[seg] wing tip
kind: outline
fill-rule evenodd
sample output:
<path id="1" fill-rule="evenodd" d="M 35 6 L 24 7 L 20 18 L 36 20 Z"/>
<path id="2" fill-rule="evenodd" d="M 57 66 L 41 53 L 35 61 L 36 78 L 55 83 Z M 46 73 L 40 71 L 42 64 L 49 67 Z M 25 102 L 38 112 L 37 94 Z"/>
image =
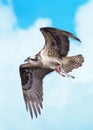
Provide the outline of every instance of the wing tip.
<path id="1" fill-rule="evenodd" d="M 40 30 L 41 32 L 46 31 L 50 29 L 55 30 L 59 30 L 63 32 L 61 33 L 68 37 L 72 38 L 80 42 L 82 42 L 82 41 L 71 33 L 70 32 L 59 29 L 51 27 L 41 27 Z"/>
<path id="2" fill-rule="evenodd" d="M 29 100 L 28 102 L 25 102 L 26 105 L 26 110 L 28 111 L 29 109 L 30 116 L 32 120 L 34 118 L 34 115 L 37 119 L 38 115 L 41 115 L 41 109 L 40 108 L 43 108 L 43 105 L 41 105 L 42 103 L 39 102 L 37 103 L 37 102 L 30 102 Z M 42 107 L 41 107 L 42 106 Z"/>
<path id="3" fill-rule="evenodd" d="M 82 42 L 80 39 L 74 36 L 74 39 L 78 41 L 78 42 Z"/>
<path id="4" fill-rule="evenodd" d="M 29 110 L 31 118 L 32 119 L 33 119 L 33 115 L 35 115 L 36 119 L 38 116 L 39 115 L 41 115 L 41 111 L 39 107 L 40 106 L 36 107 L 33 103 L 32 106 L 30 106 Z M 33 109 L 33 110 L 32 111 L 32 109 Z M 34 113 L 35 114 L 33 114 L 33 113 Z"/>

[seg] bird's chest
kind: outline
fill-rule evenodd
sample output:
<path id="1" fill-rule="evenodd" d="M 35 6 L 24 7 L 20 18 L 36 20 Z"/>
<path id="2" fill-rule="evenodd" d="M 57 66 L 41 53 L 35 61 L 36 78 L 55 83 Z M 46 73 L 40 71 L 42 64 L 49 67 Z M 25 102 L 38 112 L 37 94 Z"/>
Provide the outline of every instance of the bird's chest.
<path id="1" fill-rule="evenodd" d="M 54 52 L 50 53 L 52 52 L 48 51 L 46 52 L 42 50 L 41 52 L 41 56 L 42 62 L 45 67 L 54 68 L 55 65 L 58 64 L 59 64 L 59 62 L 55 55 L 54 56 Z"/>

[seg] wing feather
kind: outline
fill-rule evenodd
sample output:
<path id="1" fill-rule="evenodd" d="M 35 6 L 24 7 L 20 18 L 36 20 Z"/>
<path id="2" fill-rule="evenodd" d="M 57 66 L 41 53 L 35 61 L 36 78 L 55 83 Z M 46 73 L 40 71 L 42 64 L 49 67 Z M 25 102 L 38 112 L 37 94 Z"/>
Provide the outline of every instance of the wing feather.
<path id="1" fill-rule="evenodd" d="M 41 110 L 43 107 L 42 103 L 43 99 L 43 89 L 42 87 L 43 81 L 42 81 L 46 74 L 47 74 L 53 71 L 54 70 L 42 68 L 38 67 L 37 68 L 32 66 L 28 63 L 20 65 L 20 74 L 22 86 L 23 94 L 25 102 L 26 107 L 27 111 L 29 109 L 30 114 L 32 119 L 33 119 L 33 112 L 37 118 L 38 114 L 41 114 Z"/>
<path id="2" fill-rule="evenodd" d="M 44 45 L 48 47 L 49 50 L 49 48 L 52 49 L 52 53 L 53 51 L 54 50 L 59 56 L 63 57 L 61 56 L 66 56 L 68 54 L 69 48 L 69 38 L 72 38 L 80 42 L 80 39 L 76 37 L 71 33 L 63 30 L 60 30 L 55 28 L 47 27 L 43 27 L 45 28 L 40 28 L 40 29 L 43 34 L 45 38 L 46 44 Z"/>

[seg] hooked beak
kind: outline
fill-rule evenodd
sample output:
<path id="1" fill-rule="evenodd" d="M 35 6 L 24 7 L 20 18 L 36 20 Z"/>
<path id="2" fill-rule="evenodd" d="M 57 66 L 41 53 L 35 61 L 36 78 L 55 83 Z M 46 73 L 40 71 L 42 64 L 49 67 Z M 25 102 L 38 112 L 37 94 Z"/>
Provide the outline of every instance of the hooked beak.
<path id="1" fill-rule="evenodd" d="M 25 59 L 24 62 L 28 62 L 28 59 Z"/>

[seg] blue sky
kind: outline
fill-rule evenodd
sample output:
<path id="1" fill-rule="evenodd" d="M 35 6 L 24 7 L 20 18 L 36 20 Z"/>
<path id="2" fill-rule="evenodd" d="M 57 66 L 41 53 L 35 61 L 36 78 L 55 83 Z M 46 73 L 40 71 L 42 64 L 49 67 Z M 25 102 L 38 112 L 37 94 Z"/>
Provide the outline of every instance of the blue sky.
<path id="1" fill-rule="evenodd" d="M 51 18 L 53 22 L 53 25 L 57 27 L 61 27 L 67 29 L 73 29 L 74 27 L 74 19 L 73 19 L 75 15 L 77 8 L 84 3 L 88 1 L 89 0 L 69 0 L 71 1 L 66 0 L 60 1 L 62 0 L 56 1 L 58 0 L 53 1 L 55 0 L 47 1 L 49 0 L 38 0 L 34 1 L 30 0 L 25 0 L 21 1 L 23 0 L 17 1 L 19 0 L 14 0 L 12 1 L 13 7 L 13 9 L 16 15 L 18 21 L 18 25 L 23 28 L 27 28 L 28 27 L 39 17 L 44 17 L 42 18 L 46 17 Z M 4 0 L 5 5 L 6 4 L 8 3 L 7 0 Z"/>
<path id="2" fill-rule="evenodd" d="M 52 0 L 50 1 L 46 0 L 42 1 L 44 0 L 39 0 L 35 1 L 35 2 L 31 0 L 25 1 L 16 2 L 16 0 L 13 1 L 14 5 L 14 11 L 16 12 L 19 23 L 19 26 L 27 28 L 25 27 L 27 27 L 37 19 L 37 17 L 48 17 L 52 19 L 53 21 L 53 25 L 59 27 L 63 27 L 69 29 L 71 29 L 71 25 L 72 27 L 74 23 L 73 18 L 75 14 L 76 10 L 81 3 L 82 5 L 82 3 L 87 1 L 83 0 L 75 2 L 77 1 L 75 0 L 70 0 L 70 2 L 68 2 L 68 0 L 59 1 L 55 0 L 56 1 Z M 25 14 L 25 18 L 24 16 Z"/>
<path id="3" fill-rule="evenodd" d="M 93 68 L 93 63 L 92 59 L 93 51 L 92 37 L 93 31 L 93 0 L 62 0 L 56 1 L 50 0 L 52 1 L 44 0 L 46 1 L 39 0 L 35 1 L 27 0 L 26 1 L 20 0 L 1 0 L 0 3 L 0 60 L 1 58 L 0 71 L 1 88 L 0 95 L 0 130 L 15 130 L 20 129 L 24 130 L 29 129 L 48 130 L 46 129 L 71 130 L 93 130 Z M 44 108 L 41 115 L 37 119 L 31 120 L 29 113 L 26 112 L 23 98 L 22 93 L 18 67 L 24 60 L 28 56 L 36 54 L 44 45 L 44 39 L 42 35 L 39 30 L 39 28 L 45 26 L 51 26 L 67 30 L 73 33 L 81 39 L 82 43 L 80 44 L 76 42 L 71 40 L 71 45 L 69 55 L 83 54 L 85 58 L 85 62 L 82 67 L 77 70 L 74 70 L 71 74 L 77 78 L 75 80 L 68 78 L 63 78 L 59 75 L 55 73 L 55 72 L 47 76 L 44 80 L 44 99 L 43 104 Z"/>

